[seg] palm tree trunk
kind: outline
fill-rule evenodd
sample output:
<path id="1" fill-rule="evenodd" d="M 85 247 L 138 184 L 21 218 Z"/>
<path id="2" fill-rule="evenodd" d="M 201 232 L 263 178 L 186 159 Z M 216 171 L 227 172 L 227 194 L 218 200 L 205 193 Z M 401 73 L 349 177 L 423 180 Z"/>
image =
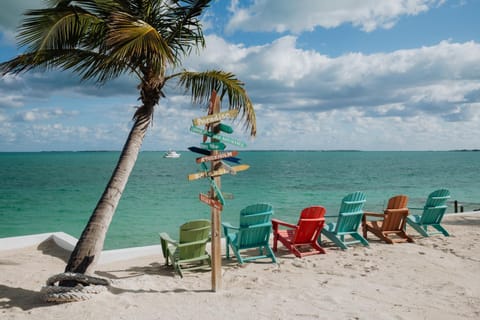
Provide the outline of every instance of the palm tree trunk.
<path id="1" fill-rule="evenodd" d="M 93 273 L 93 269 L 100 256 L 104 243 L 107 231 L 125 187 L 136 161 L 147 129 L 151 121 L 151 112 L 145 112 L 142 114 L 138 114 L 123 149 L 116 167 L 106 188 L 79 239 L 69 259 L 65 272 L 71 272 L 87 274 Z M 61 284 L 67 286 L 74 284 L 67 281 Z"/>

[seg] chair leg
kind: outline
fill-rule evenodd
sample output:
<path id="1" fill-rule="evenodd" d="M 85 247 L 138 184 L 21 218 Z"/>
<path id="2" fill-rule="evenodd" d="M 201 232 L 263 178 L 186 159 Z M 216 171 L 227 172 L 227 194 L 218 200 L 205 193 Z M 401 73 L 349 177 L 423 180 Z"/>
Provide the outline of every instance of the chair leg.
<path id="1" fill-rule="evenodd" d="M 447 230 L 440 225 L 433 225 L 433 227 L 443 234 L 445 236 L 449 236 L 449 234 Z"/>
<path id="2" fill-rule="evenodd" d="M 416 223 L 409 220 L 407 220 L 408 225 L 410 226 L 420 234 L 425 237 L 429 237 L 429 235 L 425 228 L 417 224 Z"/>
<path id="3" fill-rule="evenodd" d="M 226 238 L 226 258 L 229 259 L 230 259 L 230 242 L 228 236 Z"/>
<path id="4" fill-rule="evenodd" d="M 274 234 L 273 245 L 273 251 L 275 251 L 276 253 L 277 249 L 277 244 L 278 238 L 278 234 L 276 234 L 278 233 Z"/>
<path id="5" fill-rule="evenodd" d="M 268 254 L 272 259 L 273 264 L 274 263 L 277 263 L 277 261 L 274 253 L 270 247 L 268 246 L 265 247 L 265 248 Z"/>
<path id="6" fill-rule="evenodd" d="M 239 249 L 235 249 L 233 250 L 237 259 L 239 263 L 239 264 L 243 264 L 244 262 L 239 252 Z"/>
<path id="7" fill-rule="evenodd" d="M 362 227 L 363 239 L 364 237 L 367 241 L 367 232 L 368 232 L 366 224 L 362 224 Z"/>
<path id="8" fill-rule="evenodd" d="M 352 233 L 351 236 L 357 240 L 363 245 L 365 246 L 369 246 L 369 244 L 367 240 L 358 233 Z"/>
<path id="9" fill-rule="evenodd" d="M 347 250 L 348 248 L 336 235 L 329 232 L 328 233 L 324 233 L 325 236 L 333 242 L 334 242 L 334 244 L 344 250 Z"/>
<path id="10" fill-rule="evenodd" d="M 319 245 L 317 244 L 319 243 L 316 242 L 312 243 L 312 247 L 321 253 L 324 254 L 326 253 L 324 249 Z"/>

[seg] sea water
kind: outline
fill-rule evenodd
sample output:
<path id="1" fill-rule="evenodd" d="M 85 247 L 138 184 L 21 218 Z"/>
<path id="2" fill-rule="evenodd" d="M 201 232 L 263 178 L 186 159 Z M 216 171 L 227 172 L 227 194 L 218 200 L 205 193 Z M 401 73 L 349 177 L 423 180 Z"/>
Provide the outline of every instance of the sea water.
<path id="1" fill-rule="evenodd" d="M 480 208 L 480 152 L 365 152 L 343 151 L 333 152 L 311 151 L 240 151 L 241 163 L 250 165 L 249 169 L 235 174 L 222 176 L 221 188 L 224 193 L 233 194 L 233 199 L 226 199 L 221 219 L 236 225 L 240 209 L 248 205 L 263 202 L 273 204 L 276 218 L 296 223 L 300 212 L 303 208 L 314 205 L 324 206 L 331 220 L 337 214 L 342 197 L 351 192 L 360 191 L 366 192 L 367 200 L 364 210 L 373 211 L 382 210 L 390 197 L 399 194 L 409 195 L 409 207 L 421 207 L 429 193 L 440 188 L 448 188 L 452 195 L 448 211 L 453 213 L 453 201 L 457 200 L 466 212 Z M 62 231 L 79 238 L 109 179 L 119 157 L 119 152 L 43 152 L 39 153 L 0 153 L 0 237 L 4 237 Z M 188 174 L 201 171 L 201 167 L 194 160 L 200 155 L 187 151 L 180 151 L 182 157 L 175 159 L 163 158 L 163 152 L 141 152 L 116 211 L 105 241 L 105 249 L 121 248 L 155 244 L 159 243 L 158 232 L 168 232 L 174 239 L 178 234 L 178 227 L 184 222 L 194 219 L 210 219 L 210 207 L 199 201 L 199 193 L 207 193 L 210 187 L 207 179 L 187 180 Z"/>

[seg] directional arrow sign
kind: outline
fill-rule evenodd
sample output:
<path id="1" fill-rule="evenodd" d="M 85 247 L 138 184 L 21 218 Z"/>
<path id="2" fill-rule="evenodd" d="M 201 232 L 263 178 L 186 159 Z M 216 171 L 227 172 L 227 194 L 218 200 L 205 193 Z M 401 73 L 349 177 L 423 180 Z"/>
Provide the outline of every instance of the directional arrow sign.
<path id="1" fill-rule="evenodd" d="M 225 201 L 223 196 L 214 179 L 215 178 L 209 177 L 211 186 L 213 189 L 217 197 L 219 202 L 223 205 L 225 204 Z"/>
<path id="2" fill-rule="evenodd" d="M 212 138 L 220 141 L 242 147 L 247 147 L 246 143 L 233 138 L 212 133 L 212 132 L 195 126 L 191 126 L 189 131 L 196 133 L 208 136 Z"/>
<path id="3" fill-rule="evenodd" d="M 192 146 L 188 148 L 190 151 L 204 155 L 211 155 L 211 151 L 201 148 Z M 235 163 L 240 163 L 240 161 L 241 159 L 234 157 L 230 157 L 223 159 L 223 160 Z"/>
<path id="4" fill-rule="evenodd" d="M 217 126 L 218 130 L 219 130 L 226 133 L 230 134 L 233 133 L 233 128 L 231 126 L 221 123 Z"/>
<path id="5" fill-rule="evenodd" d="M 222 167 L 212 172 L 208 171 L 199 172 L 197 173 L 193 173 L 188 175 L 188 180 L 194 180 L 202 178 L 209 177 L 217 176 L 225 174 L 230 173 L 230 170 L 228 170 L 224 167 L 222 165 Z M 231 167 L 231 169 L 235 171 L 236 172 L 247 170 L 249 167 L 249 165 L 244 164 Z"/>
<path id="6" fill-rule="evenodd" d="M 238 146 L 242 147 L 246 147 L 248 145 L 244 142 L 230 137 L 224 136 L 223 136 L 216 134 L 218 135 L 214 135 L 210 138 L 215 139 L 216 139 L 220 141 Z"/>
<path id="7" fill-rule="evenodd" d="M 232 157 L 237 155 L 239 153 L 236 151 L 229 151 L 231 152 L 220 153 L 216 155 L 211 155 L 203 157 L 200 157 L 196 158 L 196 162 L 199 163 L 210 161 L 213 161 L 227 158 Z"/>
<path id="8" fill-rule="evenodd" d="M 233 118 L 237 116 L 238 112 L 238 110 L 234 109 L 228 111 L 217 113 L 199 118 L 193 119 L 192 121 L 195 126 L 203 125 L 220 121 L 223 119 L 228 118 Z"/>
<path id="9" fill-rule="evenodd" d="M 206 143 L 202 143 L 207 149 L 212 150 L 223 150 L 227 147 L 226 146 L 224 143 L 220 142 L 208 142 Z"/>
<path id="10" fill-rule="evenodd" d="M 191 126 L 190 129 L 191 132 L 200 134 L 205 135 L 210 137 L 214 135 L 214 133 L 205 129 L 195 126 Z"/>
<path id="11" fill-rule="evenodd" d="M 218 201 L 209 197 L 209 196 L 202 193 L 200 193 L 199 196 L 199 200 L 214 208 L 219 210 L 223 210 L 223 208 L 222 204 Z"/>
<path id="12" fill-rule="evenodd" d="M 234 168 L 228 165 L 222 161 L 221 164 L 221 168 L 223 168 L 229 172 L 230 174 L 235 175 L 236 173 L 235 169 L 232 169 Z"/>

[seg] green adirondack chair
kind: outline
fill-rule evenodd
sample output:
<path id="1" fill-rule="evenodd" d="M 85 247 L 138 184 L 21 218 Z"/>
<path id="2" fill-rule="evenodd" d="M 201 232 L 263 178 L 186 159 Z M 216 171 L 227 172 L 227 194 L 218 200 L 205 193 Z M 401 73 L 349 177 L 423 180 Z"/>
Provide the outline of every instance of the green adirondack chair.
<path id="1" fill-rule="evenodd" d="M 449 190 L 445 189 L 440 189 L 431 193 L 428 197 L 424 206 L 422 214 L 418 215 L 410 215 L 407 219 L 407 223 L 420 234 L 425 237 L 436 234 L 442 234 L 445 236 L 449 236 L 448 230 L 441 226 L 441 222 L 446 211 L 447 207 L 446 203 L 450 196 Z M 436 231 L 428 231 L 428 227 L 436 228 Z M 416 208 L 409 208 L 415 210 Z"/>
<path id="2" fill-rule="evenodd" d="M 160 233 L 160 240 L 164 257 L 167 265 L 169 265 L 169 260 L 178 274 L 183 277 L 182 269 L 192 270 L 209 267 L 211 266 L 211 258 L 209 254 L 206 250 L 206 245 L 210 238 L 211 225 L 209 220 L 205 220 L 194 220 L 183 224 L 180 228 L 179 240 L 178 241 L 171 239 L 167 233 Z"/>
<path id="3" fill-rule="evenodd" d="M 343 198 L 339 212 L 339 214 L 336 222 L 332 222 L 325 225 L 320 234 L 323 235 L 333 242 L 342 249 L 346 250 L 350 244 L 362 243 L 365 246 L 369 246 L 368 241 L 357 231 L 361 223 L 363 214 L 363 207 L 366 200 L 366 197 L 364 193 L 358 191 L 347 195 Z M 345 240 L 347 236 L 349 240 Z"/>
<path id="4" fill-rule="evenodd" d="M 272 228 L 271 221 L 271 217 L 273 213 L 273 208 L 270 204 L 259 203 L 247 207 L 241 210 L 240 215 L 240 222 L 238 228 L 227 222 L 222 224 L 226 241 L 226 257 L 230 260 L 230 247 L 231 247 L 239 263 L 242 264 L 245 262 L 260 259 L 267 258 L 271 259 L 273 263 L 277 262 L 274 254 L 270 247 L 269 242 L 270 235 Z M 258 255 L 242 255 L 240 251 L 256 248 L 259 249 Z"/>

